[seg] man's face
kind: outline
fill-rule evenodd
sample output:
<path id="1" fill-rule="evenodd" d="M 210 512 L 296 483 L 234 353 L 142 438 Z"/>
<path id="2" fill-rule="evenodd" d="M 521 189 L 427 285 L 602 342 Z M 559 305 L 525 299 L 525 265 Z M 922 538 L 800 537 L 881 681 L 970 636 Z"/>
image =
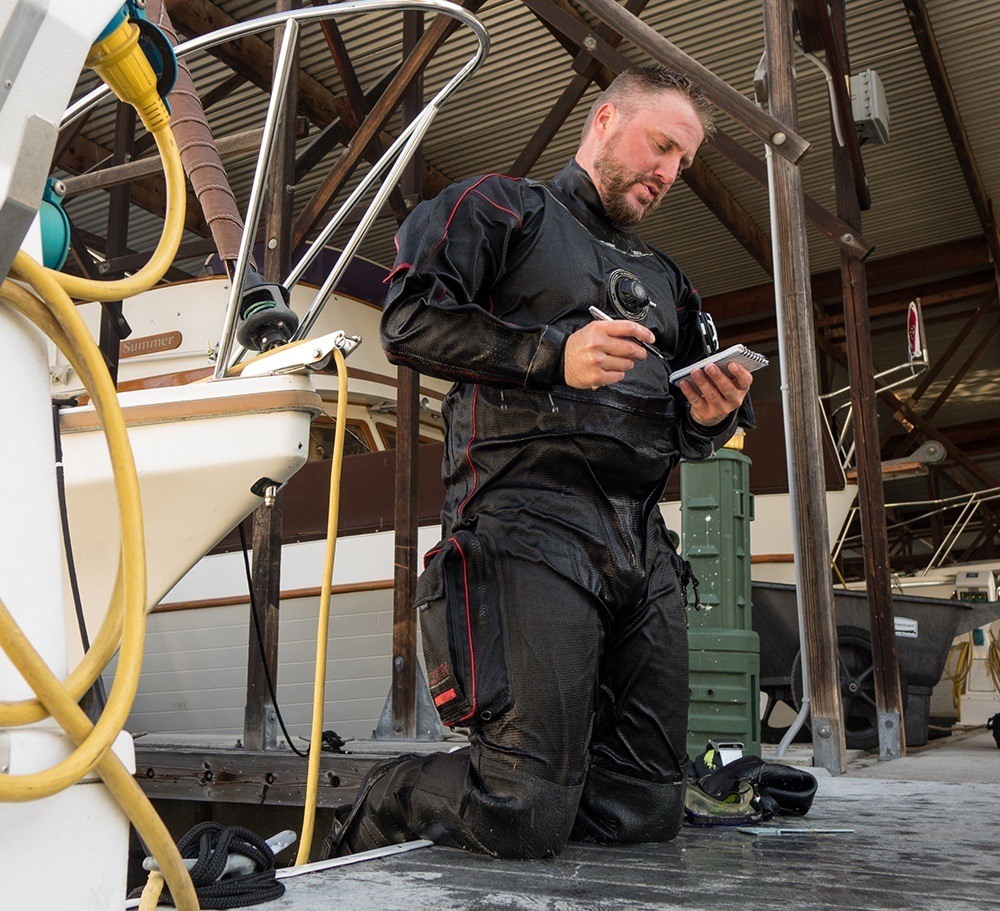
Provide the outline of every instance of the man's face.
<path id="1" fill-rule="evenodd" d="M 691 103 L 679 92 L 666 90 L 657 94 L 640 96 L 631 100 L 625 107 L 614 109 L 599 149 L 594 159 L 595 183 L 608 215 L 615 224 L 630 226 L 637 224 L 661 202 L 667 191 L 682 170 L 690 165 L 704 137 L 704 129 Z"/>

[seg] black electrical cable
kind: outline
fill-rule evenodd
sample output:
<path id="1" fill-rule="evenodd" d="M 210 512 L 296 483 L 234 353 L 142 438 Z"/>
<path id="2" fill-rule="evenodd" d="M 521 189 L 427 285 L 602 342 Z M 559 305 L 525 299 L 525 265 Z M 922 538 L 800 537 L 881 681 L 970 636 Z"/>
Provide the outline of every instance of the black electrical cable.
<path id="1" fill-rule="evenodd" d="M 257 641 L 269 695 L 282 731 L 289 746 L 295 754 L 303 758 L 308 758 L 309 753 L 301 751 L 296 747 L 286 727 L 278 702 L 275 689 L 264 650 L 264 637 L 254 592 L 247 540 L 242 520 L 238 526 L 248 587 L 251 609 L 251 613 L 256 631 Z"/>
<path id="2" fill-rule="evenodd" d="M 85 653 L 90 650 L 90 643 L 74 559 L 68 515 L 59 417 L 61 408 L 65 406 L 77 406 L 77 400 L 73 398 L 66 399 L 53 399 L 52 404 L 52 413 L 55 459 L 56 484 L 65 556 L 72 595 L 82 646 Z M 102 710 L 106 703 L 107 697 L 102 678 L 99 674 L 93 686 L 94 697 L 97 701 L 97 708 Z"/>

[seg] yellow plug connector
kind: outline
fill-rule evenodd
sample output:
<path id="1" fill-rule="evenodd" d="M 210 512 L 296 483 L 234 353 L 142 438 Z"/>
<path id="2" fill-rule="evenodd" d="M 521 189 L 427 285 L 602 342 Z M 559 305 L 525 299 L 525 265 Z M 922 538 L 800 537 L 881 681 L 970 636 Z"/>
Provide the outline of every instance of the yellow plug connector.
<path id="1" fill-rule="evenodd" d="M 169 114 L 157 91 L 157 78 L 139 44 L 139 28 L 127 18 L 105 38 L 93 44 L 85 64 L 96 71 L 119 99 L 134 106 L 147 130 L 152 133 L 164 127 L 169 121 Z"/>

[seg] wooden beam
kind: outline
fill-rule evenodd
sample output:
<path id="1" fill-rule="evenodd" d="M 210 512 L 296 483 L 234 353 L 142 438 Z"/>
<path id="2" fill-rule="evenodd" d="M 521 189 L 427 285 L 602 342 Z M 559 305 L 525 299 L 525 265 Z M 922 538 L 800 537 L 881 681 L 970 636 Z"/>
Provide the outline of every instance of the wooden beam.
<path id="1" fill-rule="evenodd" d="M 181 244 L 174 259 L 177 262 L 192 258 L 204 259 L 217 253 L 217 249 L 213 238 L 201 238 Z M 106 260 L 109 272 L 133 272 L 142 266 L 149 258 L 149 254 L 129 252 L 122 256 Z M 194 277 L 177 270 L 179 274 L 175 280 L 189 280 Z"/>
<path id="2" fill-rule="evenodd" d="M 811 197 L 805 194 L 805 213 L 810 223 L 847 252 L 859 259 L 865 259 L 875 247 L 856 230 L 852 228 Z M 762 187 L 767 187 L 767 171 L 765 163 L 747 150 L 723 130 L 717 129 L 715 134 L 708 141 L 712 147 Z"/>
<path id="3" fill-rule="evenodd" d="M 527 6 L 555 40 L 572 56 L 577 55 L 577 47 L 564 31 L 557 27 L 553 22 L 551 17 L 540 14 L 537 8 L 538 4 L 523 0 L 525 6 Z M 552 8 L 568 18 L 582 23 L 564 3 L 553 3 L 547 4 Z M 585 24 L 583 28 L 589 28 Z"/>
<path id="4" fill-rule="evenodd" d="M 1000 246 L 990 198 L 985 188 L 959 109 L 924 1 L 920 0 L 902 0 L 920 51 L 929 78 L 972 201 L 994 260 L 1000 262 Z"/>
<path id="5" fill-rule="evenodd" d="M 108 150 L 82 135 L 78 135 L 69 143 L 56 166 L 71 174 L 81 174 L 110 155 Z M 155 178 L 136 181 L 131 186 L 131 200 L 133 204 L 161 218 L 165 217 L 166 207 L 166 190 L 162 180 L 157 181 Z M 194 195 L 189 190 L 185 221 L 185 229 L 202 236 L 207 236 L 209 228 L 201 212 L 200 205 Z"/>
<path id="6" fill-rule="evenodd" d="M 816 22 L 819 28 L 821 41 L 833 80 L 834 105 L 830 115 L 837 120 L 845 144 L 844 149 L 850 161 L 853 187 L 861 210 L 865 211 L 871 208 L 871 197 L 858 138 L 854 123 L 852 104 L 849 88 L 850 67 L 846 29 L 846 22 L 842 15 L 842 5 L 836 0 L 795 0 L 799 11 L 806 10 L 807 20 Z"/>
<path id="7" fill-rule="evenodd" d="M 979 299 L 994 288 L 992 275 L 989 282 L 967 287 L 963 284 L 959 289 L 922 297 L 925 327 L 929 328 L 939 323 L 950 322 L 968 316 L 973 310 L 927 315 L 935 306 Z M 893 324 L 886 322 L 892 315 L 902 315 L 915 295 L 912 289 L 907 289 L 912 293 L 892 292 L 881 295 L 870 295 L 869 313 L 873 320 L 878 319 L 878 323 L 871 326 L 870 333 L 873 337 L 900 332 L 902 323 Z M 733 321 L 715 321 L 724 332 L 738 332 L 742 341 L 748 344 L 765 344 L 776 339 L 775 319 L 772 312 L 751 320 Z M 842 338 L 844 331 L 844 317 L 842 312 L 832 313 L 814 321 L 818 329 L 822 329 L 829 341 L 834 342 Z"/>
<path id="8" fill-rule="evenodd" d="M 105 189 L 145 177 L 163 174 L 163 159 L 157 154 L 147 157 L 135 159 L 123 164 L 95 169 L 83 174 L 65 179 L 66 193 L 67 198 L 96 190 Z M 239 159 L 259 150 L 263 131 L 260 127 L 221 138 L 215 143 L 223 159 Z"/>
<path id="9" fill-rule="evenodd" d="M 248 804 L 256 814 L 263 808 L 305 806 L 307 787 L 307 763 L 290 751 L 252 751 L 239 741 L 233 748 L 181 748 L 152 746 L 138 739 L 136 750 L 136 782 L 150 799 L 190 801 L 209 803 Z M 350 803 L 369 769 L 384 756 L 361 756 L 355 753 L 341 755 L 322 752 L 320 756 L 319 786 L 314 798 L 318 807 L 337 807 Z"/>
<path id="10" fill-rule="evenodd" d="M 767 273 L 771 275 L 770 241 L 752 218 L 704 162 L 696 158 L 693 166 L 683 173 L 684 180 L 726 228 L 747 250 L 750 255 Z M 577 56 L 585 52 L 604 64 L 615 76 L 632 64 L 596 31 L 551 0 L 524 0 L 525 4 L 544 22 L 566 39 L 571 53 Z M 581 75 L 572 85 L 574 92 L 581 83 L 586 86 Z M 538 147 L 529 143 L 529 156 L 537 154 Z M 564 103 L 557 117 L 568 113 Z M 545 133 L 552 131 L 552 123 L 545 128 Z"/>
<path id="11" fill-rule="evenodd" d="M 724 186 L 721 181 L 701 158 L 696 157 L 690 167 L 681 172 L 684 181 L 730 233 L 744 248 L 767 274 L 773 274 L 770 239 L 749 214 Z"/>
<path id="12" fill-rule="evenodd" d="M 579 50 L 574 58 L 573 67 L 576 73 L 550 111 L 536 129 L 531 138 L 508 173 L 512 176 L 523 176 L 528 173 L 598 75 L 601 66 L 587 50 Z M 607 42 L 609 47 L 616 48 L 623 38 L 602 22 L 595 31 L 596 37 Z M 650 0 L 626 0 L 625 9 L 638 16 Z"/>
<path id="13" fill-rule="evenodd" d="M 361 127 L 350 141 L 337 163 L 308 202 L 296 221 L 293 232 L 293 246 L 297 247 L 313 231 L 331 203 L 353 172 L 364 150 L 393 114 L 410 82 L 422 72 L 430 58 L 458 26 L 458 21 L 440 14 L 425 32 L 417 46 L 394 76 L 385 92 L 372 108 Z M 478 9 L 484 0 L 468 0 L 462 5 L 472 13 Z"/>
<path id="14" fill-rule="evenodd" d="M 888 545 L 873 361 L 866 268 L 863 262 L 841 253 L 842 288 L 850 394 L 853 412 L 859 507 L 873 662 L 873 674 L 880 759 L 887 760 L 905 756 L 904 712 L 894 625 Z M 838 216 L 858 231 L 861 227 L 860 181 L 850 143 L 842 147 L 837 143 L 835 125 L 831 118 L 832 150 Z M 841 71 L 846 64 L 846 55 L 830 44 L 830 9 L 837 9 L 837 0 L 831 0 L 832 7 L 823 6 L 823 27 L 828 60 L 836 55 Z M 838 110 L 833 110 L 830 118 L 838 117 Z"/>
<path id="15" fill-rule="evenodd" d="M 107 251 L 107 238 L 92 233 L 86 230 L 74 227 L 73 232 L 88 248 L 106 257 Z M 126 271 L 120 260 L 105 260 L 97 264 L 97 277 L 104 279 L 111 274 L 113 267 L 121 271 Z M 164 275 L 164 281 L 182 282 L 193 280 L 193 276 L 172 265 Z M 150 253 L 140 253 L 126 249 L 125 257 L 133 257 L 137 268 L 149 261 Z"/>
<path id="16" fill-rule="evenodd" d="M 774 270 L 780 278 L 779 319 L 782 336 L 783 378 L 787 387 L 786 411 L 797 424 L 786 429 L 789 440 L 796 439 L 789 453 L 789 485 L 794 492 L 792 500 L 798 599 L 804 624 L 804 665 L 808 666 L 811 697 L 810 712 L 815 764 L 837 775 L 846 770 L 846 753 L 827 525 L 827 515 L 816 376 L 814 332 L 810 296 L 807 240 L 801 173 L 793 161 L 774 154 L 772 164 L 777 259 Z M 791 12 L 789 0 L 763 0 L 765 46 L 769 62 L 769 105 L 774 119 L 794 129 L 798 120 L 793 76 Z"/>
<path id="17" fill-rule="evenodd" d="M 321 22 L 321 28 L 345 89 L 345 94 L 348 104 L 348 125 L 352 132 L 356 132 L 369 112 L 370 108 L 352 63 L 345 43 L 335 20 L 329 19 Z M 397 186 L 390 192 L 389 205 L 399 224 L 409 212 L 400 190 Z M 383 155 L 386 147 L 377 133 L 364 151 L 365 156 L 372 164 Z M 312 0 L 314 6 L 321 5 L 329 5 L 327 0 Z"/>
<path id="18" fill-rule="evenodd" d="M 419 372 L 400 366 L 397 371 L 398 384 L 394 519 L 394 568 L 391 709 L 391 735 L 393 739 L 412 740 L 417 737 L 417 640 L 416 615 L 413 608 L 416 598 L 418 522 Z M 423 106 L 423 81 L 419 75 L 411 81 L 402 98 L 404 122 L 412 122 Z M 404 15 L 403 53 L 409 56 L 418 46 L 424 27 L 422 14 L 407 11 Z M 406 170 L 407 193 L 419 199 L 421 170 L 418 160 L 410 163 Z"/>
<path id="19" fill-rule="evenodd" d="M 686 75 L 703 91 L 707 98 L 762 141 L 770 145 L 777 155 L 795 163 L 808 151 L 809 143 L 790 126 L 759 109 L 755 104 L 613 0 L 579 0 L 580 5 L 613 28 L 650 56 L 654 61 Z"/>
<path id="20" fill-rule="evenodd" d="M 907 303 L 912 297 L 919 296 L 927 303 L 928 297 L 950 291 L 966 297 L 986 293 L 980 285 L 994 270 L 985 244 L 981 236 L 927 247 L 867 263 L 869 288 L 882 289 L 878 301 L 879 306 L 896 299 Z M 742 320 L 774 312 L 774 286 L 768 283 L 706 297 L 703 303 L 719 323 Z M 812 275 L 811 286 L 813 299 L 823 302 L 840 302 L 841 294 L 839 269 Z M 929 282 L 935 283 L 929 292 Z M 941 276 L 955 276 L 945 280 Z"/>
<path id="21" fill-rule="evenodd" d="M 206 111 L 229 96 L 234 90 L 247 81 L 246 77 L 241 74 L 233 74 L 221 83 L 201 97 L 202 109 Z M 149 132 L 137 137 L 133 153 L 133 158 L 137 158 L 155 147 L 155 137 Z M 94 172 L 102 170 L 111 165 L 111 159 L 109 158 L 95 166 Z M 92 111 L 76 122 L 79 124 L 86 121 Z"/>
<path id="22" fill-rule="evenodd" d="M 615 75 L 632 64 L 598 30 L 594 30 L 550 0 L 524 0 L 527 6 L 541 19 L 556 29 L 584 54 L 601 63 Z M 770 267 L 762 265 L 761 253 L 770 263 L 769 242 L 760 247 L 758 240 L 766 236 L 713 173 L 711 195 L 705 201 L 736 239 L 743 243 L 745 238 L 749 241 L 748 252 L 770 274 Z M 578 76 L 569 86 L 514 165 L 514 174 L 524 174 L 537 158 L 591 81 Z M 806 212 L 811 222 L 840 246 L 860 258 L 867 256 L 873 248 L 857 231 L 830 213 L 813 199 L 806 197 Z M 706 141 L 717 151 L 763 186 L 767 185 L 765 165 L 721 129 Z M 731 198 L 720 203 L 720 191 Z"/>
<path id="23" fill-rule="evenodd" d="M 345 114 L 325 126 L 299 154 L 295 164 L 295 183 L 299 182 L 310 171 L 337 145 L 346 145 L 352 133 Z M 365 96 L 366 105 L 370 108 L 384 92 L 399 68 L 398 64 L 388 69 Z"/>
<path id="24" fill-rule="evenodd" d="M 250 750 L 273 749 L 277 746 L 278 723 L 277 710 L 271 695 L 271 688 L 277 689 L 278 669 L 280 596 L 284 491 L 279 488 L 254 511 L 252 534 L 253 563 L 252 567 L 253 613 L 248 631 L 248 656 L 246 698 L 244 717 L 244 747 Z M 290 241 L 293 200 L 292 192 L 298 91 L 299 49 L 297 41 L 291 59 L 284 104 L 275 126 L 274 144 L 269 164 L 269 178 L 264 197 L 263 225 L 265 241 L 262 274 L 266 281 L 278 283 L 289 273 L 292 251 Z M 275 30 L 272 68 L 276 70 L 285 28 Z M 276 13 L 301 7 L 301 0 L 277 0 Z"/>

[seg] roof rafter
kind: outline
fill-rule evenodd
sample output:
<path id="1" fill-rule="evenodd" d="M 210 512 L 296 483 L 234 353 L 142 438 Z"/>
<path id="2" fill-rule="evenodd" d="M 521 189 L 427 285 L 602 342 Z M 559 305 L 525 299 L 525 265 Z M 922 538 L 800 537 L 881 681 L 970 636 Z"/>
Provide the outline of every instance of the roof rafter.
<path id="1" fill-rule="evenodd" d="M 327 19 L 320 23 L 327 44 L 341 78 L 348 104 L 347 123 L 352 131 L 356 132 L 371 109 L 350 58 L 347 47 L 335 20 Z M 398 185 L 390 193 L 389 204 L 399 224 L 409 212 Z M 385 146 L 377 132 L 364 151 L 365 157 L 370 161 L 375 161 L 385 153 Z M 312 0 L 313 6 L 329 5 L 329 0 Z"/>
<path id="2" fill-rule="evenodd" d="M 513 176 L 524 176 L 530 170 L 586 92 L 592 82 L 596 80 L 603 89 L 610 81 L 611 72 L 584 49 L 575 53 L 573 68 L 576 73 L 564 90 L 555 104 L 537 128 L 509 172 Z M 598 39 L 606 41 L 609 47 L 616 48 L 623 38 L 602 22 L 594 32 Z M 626 0 L 625 8 L 637 16 L 650 0 Z"/>
<path id="3" fill-rule="evenodd" d="M 904 5 L 928 75 L 973 204 L 995 261 L 1000 261 L 1000 242 L 993 214 L 992 203 L 985 188 L 957 102 L 953 91 L 927 10 L 923 0 L 902 0 Z"/>
<path id="4" fill-rule="evenodd" d="M 394 76 L 385 92 L 373 106 L 359 129 L 351 139 L 337 163 L 314 193 L 297 219 L 293 231 L 293 246 L 298 246 L 313 230 L 353 172 L 370 140 L 378 134 L 397 108 L 411 82 L 420 75 L 430 58 L 459 25 L 458 21 L 439 14 L 426 30 L 414 49 Z M 466 0 L 463 7 L 474 13 L 482 4 L 483 0 Z"/>
<path id="5" fill-rule="evenodd" d="M 695 158 L 694 165 L 683 172 L 682 177 L 691 189 L 732 235 L 769 275 L 772 270 L 769 238 L 702 159 Z M 616 75 L 631 65 L 630 61 L 587 24 L 551 0 L 524 0 L 525 5 L 551 29 L 566 39 L 560 42 L 575 59 L 582 53 L 587 53 L 610 70 L 610 76 Z"/>

